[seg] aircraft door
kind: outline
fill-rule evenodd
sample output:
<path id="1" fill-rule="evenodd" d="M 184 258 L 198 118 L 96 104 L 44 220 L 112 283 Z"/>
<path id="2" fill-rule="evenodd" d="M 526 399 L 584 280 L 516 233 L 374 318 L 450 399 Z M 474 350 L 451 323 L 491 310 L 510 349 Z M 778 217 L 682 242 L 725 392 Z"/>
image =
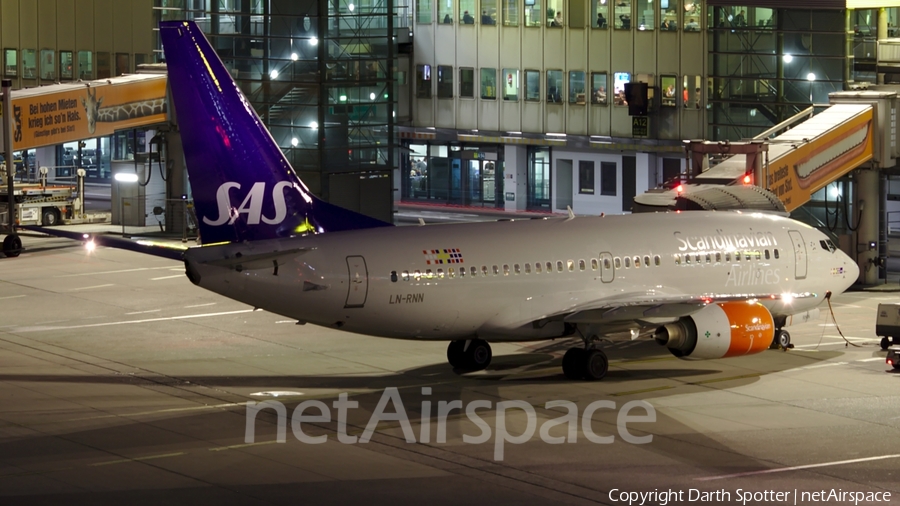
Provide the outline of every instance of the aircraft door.
<path id="1" fill-rule="evenodd" d="M 608 252 L 602 252 L 599 257 L 601 273 L 601 282 L 608 283 L 613 281 L 615 274 L 612 254 Z"/>
<path id="2" fill-rule="evenodd" d="M 345 305 L 345 308 L 360 308 L 364 306 L 367 296 L 368 283 L 367 276 L 367 269 L 365 261 L 362 256 L 348 256 L 346 260 L 349 274 L 349 280 L 348 293 Z"/>
<path id="3" fill-rule="evenodd" d="M 795 279 L 805 279 L 807 275 L 807 250 L 802 236 L 798 231 L 790 230 L 789 235 L 793 244 L 795 264 Z"/>

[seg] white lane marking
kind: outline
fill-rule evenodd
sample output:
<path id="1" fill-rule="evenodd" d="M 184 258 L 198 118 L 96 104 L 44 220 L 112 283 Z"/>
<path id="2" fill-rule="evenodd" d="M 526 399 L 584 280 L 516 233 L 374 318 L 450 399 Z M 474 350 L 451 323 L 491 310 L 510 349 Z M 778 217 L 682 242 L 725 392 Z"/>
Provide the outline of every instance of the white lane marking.
<path id="1" fill-rule="evenodd" d="M 829 462 L 771 469 L 724 475 L 695 478 L 695 481 L 709 481 L 732 478 L 785 472 L 842 465 L 881 460 L 900 458 L 900 454 L 893 454 L 879 456 L 847 460 Z"/>
<path id="2" fill-rule="evenodd" d="M 797 371 L 804 370 L 809 370 L 822 368 L 835 366 L 848 365 L 850 362 L 838 362 L 834 363 L 830 363 L 820 364 L 802 367 L 793 370 Z"/>
<path id="3" fill-rule="evenodd" d="M 184 306 L 184 308 L 189 308 L 204 307 L 214 305 L 218 303 L 212 302 L 214 303 L 209 303 L 194 305 Z"/>
<path id="4" fill-rule="evenodd" d="M 110 465 L 123 463 L 138 462 L 149 460 L 172 457 L 178 456 L 185 455 L 185 452 L 178 452 L 174 453 L 155 455 L 133 458 L 122 459 L 89 464 L 93 467 Z"/>
<path id="5" fill-rule="evenodd" d="M 288 323 L 292 323 L 296 320 L 281 320 L 274 323 L 279 324 Z"/>
<path id="6" fill-rule="evenodd" d="M 160 309 L 156 309 L 152 310 L 140 311 L 125 313 L 127 315 L 141 314 L 148 313 L 159 312 L 162 310 Z"/>
<path id="7" fill-rule="evenodd" d="M 114 286 L 113 284 L 105 284 L 101 285 L 97 285 L 85 287 L 82 287 L 70 289 L 67 291 L 77 291 L 84 290 Z"/>
<path id="8" fill-rule="evenodd" d="M 15 296 L 10 296 L 0 297 L 0 300 L 2 300 L 18 298 L 26 297 L 26 295 L 13 295 Z"/>
<path id="9" fill-rule="evenodd" d="M 94 272 L 73 274 L 61 275 L 57 275 L 53 278 L 79 277 L 77 276 L 91 276 L 105 274 L 111 274 L 152 270 L 171 269 L 171 266 L 164 266 L 166 267 L 140 268 L 108 271 Z"/>
<path id="10" fill-rule="evenodd" d="M 871 362 L 880 361 L 882 362 L 886 360 L 885 357 L 874 357 L 872 358 L 856 360 L 859 362 Z"/>
<path id="11" fill-rule="evenodd" d="M 243 402 L 239 403 L 229 403 L 213 405 L 196 406 L 179 408 L 170 408 L 134 413 L 112 414 L 70 419 L 66 422 L 95 420 L 113 418 L 131 418 L 141 416 L 154 415 L 190 411 L 205 410 L 240 406 L 244 406 L 247 404 Z M 136 378 L 143 378 L 137 375 Z"/>
<path id="12" fill-rule="evenodd" d="M 839 342 L 828 342 L 817 344 L 795 345 L 795 348 L 810 348 L 830 346 L 844 346 L 846 343 L 842 340 Z M 850 339 L 851 342 L 859 342 L 868 341 L 862 339 Z"/>
<path id="13" fill-rule="evenodd" d="M 177 275 L 173 275 L 161 277 L 153 278 L 149 279 L 152 281 L 162 280 L 178 278 L 185 277 L 185 275 L 183 274 L 179 274 Z"/>
<path id="14" fill-rule="evenodd" d="M 240 310 L 225 312 L 178 316 L 172 317 L 166 317 L 138 320 L 133 320 L 103 323 L 69 326 L 51 327 L 53 326 L 27 327 L 17 328 L 14 332 L 32 332 L 39 331 L 62 330 L 121 325 L 157 322 L 209 317 L 229 315 L 242 313 L 253 312 L 253 309 Z"/>

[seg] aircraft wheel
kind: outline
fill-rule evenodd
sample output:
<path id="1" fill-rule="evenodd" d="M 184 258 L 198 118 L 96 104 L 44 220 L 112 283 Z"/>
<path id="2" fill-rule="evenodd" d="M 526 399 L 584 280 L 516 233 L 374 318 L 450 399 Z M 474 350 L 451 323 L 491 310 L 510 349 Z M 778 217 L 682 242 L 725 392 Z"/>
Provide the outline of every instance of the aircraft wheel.
<path id="1" fill-rule="evenodd" d="M 479 339 L 472 339 L 469 343 L 464 352 L 464 360 L 465 364 L 462 368 L 471 371 L 477 371 L 482 370 L 488 367 L 492 358 L 492 351 L 490 345 L 486 341 Z"/>
<path id="2" fill-rule="evenodd" d="M 598 381 L 603 379 L 606 375 L 608 371 L 608 359 L 606 355 L 602 350 L 597 349 L 593 349 L 586 352 L 585 361 L 585 379 L 589 381 Z"/>
<path id="3" fill-rule="evenodd" d="M 466 341 L 464 340 L 457 340 L 449 343 L 447 350 L 447 360 L 454 369 L 459 369 L 464 368 L 465 362 L 464 349 Z"/>
<path id="4" fill-rule="evenodd" d="M 791 340 L 790 335 L 787 331 L 781 330 L 777 335 L 778 346 L 784 349 L 788 349 L 792 347 L 791 344 Z"/>
<path id="5" fill-rule="evenodd" d="M 7 235 L 3 241 L 3 253 L 8 257 L 18 257 L 22 250 L 22 244 L 21 240 L 17 234 L 11 234 Z"/>
<path id="6" fill-rule="evenodd" d="M 891 340 L 887 337 L 882 337 L 881 341 L 880 342 L 880 346 L 882 350 L 887 350 L 891 344 Z"/>
<path id="7" fill-rule="evenodd" d="M 565 377 L 572 380 L 580 380 L 585 377 L 586 353 L 583 348 L 571 348 L 564 354 L 562 366 Z"/>

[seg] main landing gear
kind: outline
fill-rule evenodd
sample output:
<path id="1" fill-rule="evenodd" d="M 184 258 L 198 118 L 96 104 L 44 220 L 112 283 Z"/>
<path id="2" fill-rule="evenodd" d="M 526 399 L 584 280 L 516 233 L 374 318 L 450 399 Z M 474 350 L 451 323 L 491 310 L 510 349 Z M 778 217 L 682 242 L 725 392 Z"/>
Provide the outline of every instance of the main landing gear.
<path id="1" fill-rule="evenodd" d="M 791 338 L 789 332 L 786 331 L 779 328 L 776 328 L 773 339 L 769 349 L 782 349 L 786 350 L 794 347 L 791 343 Z"/>
<path id="2" fill-rule="evenodd" d="M 448 345 L 447 354 L 448 362 L 456 369 L 467 371 L 477 371 L 485 369 L 490 364 L 492 357 L 492 351 L 490 345 L 486 341 L 479 339 L 473 339 L 469 340 L 459 340 L 453 341 Z"/>
<path id="3" fill-rule="evenodd" d="M 608 359 L 604 351 L 591 347 L 585 348 L 572 348 L 567 351 L 564 356 L 562 365 L 565 376 L 569 379 L 594 381 L 603 379 L 608 371 Z"/>

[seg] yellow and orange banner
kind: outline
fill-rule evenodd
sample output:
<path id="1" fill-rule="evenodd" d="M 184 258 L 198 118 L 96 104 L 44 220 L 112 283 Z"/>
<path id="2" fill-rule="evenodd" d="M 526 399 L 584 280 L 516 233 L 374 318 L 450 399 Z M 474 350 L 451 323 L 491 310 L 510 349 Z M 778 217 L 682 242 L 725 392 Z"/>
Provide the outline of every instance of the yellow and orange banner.
<path id="1" fill-rule="evenodd" d="M 801 206 L 810 200 L 811 195 L 833 181 L 871 159 L 873 155 L 873 111 L 869 109 L 828 132 L 796 147 L 782 156 L 770 162 L 767 178 L 766 186 L 779 197 L 788 212 Z"/>
<path id="2" fill-rule="evenodd" d="M 109 135 L 118 130 L 166 122 L 166 75 L 135 75 L 106 80 L 89 82 L 82 86 L 66 85 L 55 85 L 44 88 L 13 91 L 12 101 L 13 113 L 13 143 L 15 151 Z M 4 148 L 0 137 L 0 149 Z"/>

